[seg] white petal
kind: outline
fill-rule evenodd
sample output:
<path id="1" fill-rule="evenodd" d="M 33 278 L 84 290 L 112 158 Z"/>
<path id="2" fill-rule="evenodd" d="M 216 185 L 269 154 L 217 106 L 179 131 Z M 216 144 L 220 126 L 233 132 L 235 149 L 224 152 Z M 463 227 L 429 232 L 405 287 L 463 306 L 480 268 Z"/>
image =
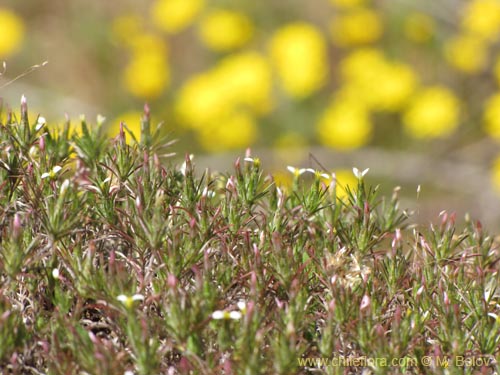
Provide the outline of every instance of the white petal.
<path id="1" fill-rule="evenodd" d="M 239 311 L 231 311 L 229 314 L 229 318 L 233 320 L 240 320 L 242 317 L 242 313 Z"/>
<path id="2" fill-rule="evenodd" d="M 132 296 L 132 300 L 135 301 L 142 301 L 144 300 L 144 296 L 140 294 L 135 294 Z"/>
<path id="3" fill-rule="evenodd" d="M 225 319 L 224 318 L 225 314 L 224 311 L 217 310 L 213 312 L 211 316 L 212 316 L 212 319 L 217 320 Z"/>

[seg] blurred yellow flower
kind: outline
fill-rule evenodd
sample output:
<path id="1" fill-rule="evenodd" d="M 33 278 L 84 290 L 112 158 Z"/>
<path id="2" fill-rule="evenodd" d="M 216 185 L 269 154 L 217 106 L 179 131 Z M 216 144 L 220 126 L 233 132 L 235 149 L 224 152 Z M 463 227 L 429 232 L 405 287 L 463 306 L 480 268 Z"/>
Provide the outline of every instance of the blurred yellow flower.
<path id="1" fill-rule="evenodd" d="M 254 118 L 248 112 L 235 110 L 229 113 L 225 116 L 212 123 L 206 125 L 197 129 L 198 140 L 200 144 L 206 151 L 217 152 L 228 150 L 247 148 L 253 144 L 257 137 L 258 130 Z"/>
<path id="2" fill-rule="evenodd" d="M 281 189 L 287 190 L 291 188 L 292 186 L 293 181 L 293 177 L 289 172 L 281 171 L 283 170 L 279 170 L 272 173 L 273 179 L 275 183 L 276 186 Z"/>
<path id="3" fill-rule="evenodd" d="M 199 128 L 216 122 L 222 118 L 226 118 L 230 112 L 236 109 L 250 110 L 253 114 L 265 114 L 272 108 L 272 75 L 270 66 L 266 58 L 257 52 L 248 51 L 237 54 L 233 54 L 223 59 L 211 70 L 205 73 L 194 76 L 185 83 L 181 89 L 176 104 L 176 112 L 181 122 L 195 128 Z"/>
<path id="4" fill-rule="evenodd" d="M 177 96 L 177 100 L 175 106 L 175 111 L 181 122 L 195 128 L 200 128 L 207 123 L 213 123 L 229 111 L 233 103 L 229 103 L 223 89 L 212 72 L 208 72 L 192 76 L 181 88 Z"/>
<path id="5" fill-rule="evenodd" d="M 333 42 L 339 46 L 345 47 L 371 43 L 377 40 L 381 37 L 383 30 L 383 25 L 379 15 L 373 10 L 366 8 L 359 7 L 342 13 L 334 17 L 330 24 L 330 31 Z"/>
<path id="6" fill-rule="evenodd" d="M 445 45 L 445 56 L 450 65 L 451 65 L 457 69 L 466 73 L 476 73 L 482 71 L 487 64 L 488 50 L 486 43 L 479 37 L 472 35 L 460 35 L 448 41 Z"/>
<path id="7" fill-rule="evenodd" d="M 493 162 L 491 172 L 491 181 L 494 188 L 497 193 L 500 193 L 500 156 L 497 156 Z"/>
<path id="8" fill-rule="evenodd" d="M 488 41 L 497 41 L 500 34 L 500 1 L 496 0 L 474 0 L 466 2 L 463 11 L 462 25 L 464 29 Z"/>
<path id="9" fill-rule="evenodd" d="M 24 38 L 25 30 L 24 24 L 22 19 L 9 9 L 4 8 L 0 8 L 0 58 L 4 58 L 13 54 L 19 50 L 22 44 Z"/>
<path id="10" fill-rule="evenodd" d="M 500 140 L 500 93 L 496 93 L 486 101 L 485 106 L 483 117 L 484 129 L 489 136 L 497 141 Z"/>
<path id="11" fill-rule="evenodd" d="M 285 26 L 275 32 L 271 39 L 269 47 L 271 58 L 277 72 L 283 90 L 289 95 L 295 98 L 301 99 L 309 96 L 318 90 L 325 84 L 328 77 L 328 63 L 326 43 L 322 34 L 315 26 L 301 22 L 297 22 Z"/>
<path id="12" fill-rule="evenodd" d="M 342 199 L 346 197 L 348 189 L 353 190 L 358 186 L 358 180 L 353 174 L 352 170 L 344 169 L 334 171 L 336 179 L 336 195 L 338 199 Z"/>
<path id="13" fill-rule="evenodd" d="M 209 48 L 216 51 L 228 51 L 245 45 L 253 36 L 253 26 L 249 18 L 244 13 L 223 9 L 214 9 L 205 15 L 200 22 L 199 29 L 199 34 L 202 41 Z"/>
<path id="14" fill-rule="evenodd" d="M 347 8 L 354 7 L 365 4 L 368 1 L 364 0 L 330 0 L 330 3 L 337 7 L 342 8 Z"/>
<path id="15" fill-rule="evenodd" d="M 204 0 L 156 0 L 153 4 L 151 10 L 151 15 L 153 23 L 160 29 L 168 33 L 173 34 L 177 33 L 190 26 L 203 8 L 204 4 Z"/>
<path id="16" fill-rule="evenodd" d="M 244 104 L 261 115 L 270 111 L 272 107 L 272 73 L 270 64 L 266 58 L 258 52 L 251 51 L 247 51 L 237 54 L 233 54 L 221 60 L 219 64 L 213 70 L 214 79 L 218 82 L 219 88 L 223 91 L 227 101 L 236 105 Z"/>
<path id="17" fill-rule="evenodd" d="M 345 86 L 343 90 L 350 97 L 362 102 L 370 108 L 381 111 L 396 111 L 401 109 L 416 89 L 418 81 L 417 76 L 410 65 L 386 60 L 380 51 L 373 49 L 361 49 L 351 53 L 340 64 L 341 77 Z"/>
<path id="18" fill-rule="evenodd" d="M 131 37 L 140 33 L 143 27 L 143 21 L 141 17 L 136 14 L 133 13 L 129 14 L 124 14 L 117 17 L 112 21 L 111 28 L 111 32 L 113 39 L 122 44 L 128 44 Z"/>
<path id="19" fill-rule="evenodd" d="M 150 52 L 152 53 L 136 54 L 128 64 L 123 73 L 123 80 L 125 88 L 133 95 L 140 98 L 151 99 L 156 98 L 162 94 L 170 82 L 170 72 L 167 58 L 163 55 L 156 52 Z"/>
<path id="20" fill-rule="evenodd" d="M 412 136 L 416 138 L 430 138 L 443 137 L 452 133 L 458 125 L 459 119 L 459 101 L 449 89 L 439 86 L 435 86 L 424 89 L 413 98 L 403 116 L 403 123 L 406 131 Z"/>
<path id="21" fill-rule="evenodd" d="M 372 132 L 372 125 L 368 111 L 363 105 L 356 101 L 350 99 L 338 98 L 332 102 L 320 118 L 317 124 L 317 132 L 320 142 L 325 145 L 341 150 L 346 150 L 358 148 L 368 143 L 371 138 Z"/>
<path id="22" fill-rule="evenodd" d="M 125 123 L 128 129 L 134 136 L 139 142 L 141 138 L 141 120 L 144 112 L 136 111 L 128 111 L 121 114 L 114 119 L 111 123 L 111 125 L 107 132 L 110 137 L 115 137 L 119 134 L 120 126 L 121 122 Z M 130 143 L 131 139 L 130 135 L 125 131 L 127 139 L 127 143 Z"/>
<path id="23" fill-rule="evenodd" d="M 423 13 L 414 12 L 408 15 L 405 20 L 404 25 L 404 32 L 406 37 L 410 40 L 417 43 L 424 43 L 432 39 L 434 35 L 435 31 L 435 22 L 433 18 Z"/>
<path id="24" fill-rule="evenodd" d="M 362 48 L 353 51 L 342 60 L 340 66 L 340 73 L 343 79 L 347 81 L 354 81 L 359 79 L 364 75 L 371 78 L 373 70 L 378 71 L 382 70 L 386 63 L 385 57 L 380 50 L 373 48 Z"/>

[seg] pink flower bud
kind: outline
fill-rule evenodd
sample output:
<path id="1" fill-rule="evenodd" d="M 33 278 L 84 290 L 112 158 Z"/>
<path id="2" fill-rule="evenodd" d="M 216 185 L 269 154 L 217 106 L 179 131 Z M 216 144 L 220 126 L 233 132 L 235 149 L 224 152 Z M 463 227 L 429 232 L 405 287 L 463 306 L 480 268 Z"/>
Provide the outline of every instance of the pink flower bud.
<path id="1" fill-rule="evenodd" d="M 15 213 L 13 220 L 12 229 L 12 234 L 14 239 L 18 239 L 21 233 L 22 227 L 20 216 L 18 213 Z"/>
<path id="2" fill-rule="evenodd" d="M 44 152 L 45 150 L 45 145 L 44 136 L 42 135 L 39 140 L 39 148 L 41 152 Z"/>
<path id="3" fill-rule="evenodd" d="M 364 312 L 365 311 L 369 310 L 371 306 L 371 300 L 369 296 L 368 295 L 364 295 L 361 301 L 360 307 L 360 311 Z"/>
<path id="4" fill-rule="evenodd" d="M 174 274 L 169 274 L 167 278 L 167 285 L 171 288 L 176 288 L 177 284 L 177 279 Z"/>

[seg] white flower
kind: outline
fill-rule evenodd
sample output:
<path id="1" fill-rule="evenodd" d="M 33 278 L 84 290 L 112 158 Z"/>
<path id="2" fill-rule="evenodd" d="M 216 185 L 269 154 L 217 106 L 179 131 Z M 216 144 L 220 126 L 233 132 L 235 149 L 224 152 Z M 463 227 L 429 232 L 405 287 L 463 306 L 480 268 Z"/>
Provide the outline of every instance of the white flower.
<path id="1" fill-rule="evenodd" d="M 63 195 L 66 191 L 68 188 L 70 184 L 70 180 L 69 179 L 65 179 L 61 185 L 60 190 L 60 194 Z"/>
<path id="2" fill-rule="evenodd" d="M 242 313 L 239 311 L 233 311 L 229 312 L 225 310 L 215 310 L 211 315 L 212 319 L 217 320 L 240 320 L 242 317 Z"/>
<path id="3" fill-rule="evenodd" d="M 353 169 L 353 174 L 359 179 L 361 179 L 368 173 L 369 169 L 370 168 L 367 168 L 361 172 L 355 167 Z"/>
<path id="4" fill-rule="evenodd" d="M 44 179 L 49 177 L 51 178 L 55 178 L 58 172 L 59 173 L 62 169 L 62 167 L 55 165 L 50 172 L 46 172 L 41 175 L 41 178 Z"/>
<path id="5" fill-rule="evenodd" d="M 134 304 L 134 302 L 138 301 L 142 301 L 144 300 L 144 296 L 140 294 L 134 294 L 133 296 L 129 296 L 122 294 L 118 296 L 117 295 L 117 300 L 123 303 L 127 308 L 131 308 Z"/>
<path id="6" fill-rule="evenodd" d="M 54 268 L 52 271 L 52 275 L 54 279 L 59 279 L 60 275 L 60 272 L 58 268 Z"/>
<path id="7" fill-rule="evenodd" d="M 240 300 L 237 304 L 237 306 L 240 311 L 245 312 L 246 310 L 246 302 L 244 300 Z"/>
<path id="8" fill-rule="evenodd" d="M 184 175 L 186 174 L 186 161 L 184 161 L 179 170 L 180 170 L 181 174 Z M 194 155 L 192 154 L 189 155 L 189 160 L 192 161 L 194 157 Z"/>
<path id="9" fill-rule="evenodd" d="M 311 168 L 309 168 L 305 171 L 314 174 L 317 179 L 323 178 L 328 180 L 332 177 L 331 176 L 318 170 L 315 170 Z"/>
<path id="10" fill-rule="evenodd" d="M 287 166 L 287 170 L 291 172 L 295 177 L 297 177 L 308 171 L 309 171 L 309 169 L 303 168 L 296 168 L 292 166 Z"/>
<path id="11" fill-rule="evenodd" d="M 46 119 L 44 117 L 40 116 L 39 116 L 37 120 L 36 128 L 35 126 L 36 131 L 40 130 L 46 123 Z"/>
<path id="12" fill-rule="evenodd" d="M 106 118 L 107 117 L 105 117 L 100 114 L 98 114 L 97 117 L 97 125 L 100 126 L 105 122 Z"/>

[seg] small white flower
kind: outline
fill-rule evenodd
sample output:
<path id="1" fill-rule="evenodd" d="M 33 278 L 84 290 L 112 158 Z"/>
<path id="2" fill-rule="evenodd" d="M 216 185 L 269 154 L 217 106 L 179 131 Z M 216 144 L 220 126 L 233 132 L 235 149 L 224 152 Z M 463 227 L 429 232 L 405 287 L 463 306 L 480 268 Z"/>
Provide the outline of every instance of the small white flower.
<path id="1" fill-rule="evenodd" d="M 97 117 L 97 125 L 100 126 L 105 122 L 106 118 L 107 117 L 105 117 L 100 114 L 98 114 Z"/>
<path id="2" fill-rule="evenodd" d="M 307 169 L 305 168 L 296 168 L 292 166 L 287 166 L 287 170 L 291 172 L 295 177 L 297 177 L 310 170 Z"/>
<path id="3" fill-rule="evenodd" d="M 62 167 L 55 165 L 50 172 L 46 172 L 41 175 L 41 178 L 44 179 L 49 177 L 51 178 L 55 178 L 58 172 L 59 173 L 62 169 Z"/>
<path id="4" fill-rule="evenodd" d="M 40 130 L 46 123 L 46 119 L 44 117 L 40 116 L 39 116 L 37 120 L 36 128 L 35 126 L 36 131 Z"/>
<path id="5" fill-rule="evenodd" d="M 52 271 L 52 275 L 54 279 L 59 279 L 60 275 L 60 272 L 58 268 L 54 268 Z"/>
<path id="6" fill-rule="evenodd" d="M 117 300 L 123 303 L 127 308 L 131 308 L 134 304 L 134 302 L 138 301 L 142 301 L 144 300 L 144 296 L 140 294 L 134 294 L 133 296 L 129 296 L 122 294 L 118 296 L 117 295 Z"/>
<path id="7" fill-rule="evenodd" d="M 320 172 L 322 171 L 311 169 L 313 168 L 310 168 L 306 169 L 306 172 L 312 173 L 317 179 L 321 178 L 328 179 L 328 180 L 332 177 L 328 174 Z"/>
<path id="8" fill-rule="evenodd" d="M 217 320 L 240 320 L 242 317 L 242 313 L 239 311 L 233 311 L 229 312 L 225 310 L 215 310 L 211 315 L 212 319 Z"/>
<path id="9" fill-rule="evenodd" d="M 180 170 L 181 174 L 184 175 L 186 174 L 186 162 L 184 161 L 181 166 L 179 170 Z M 192 161 L 194 157 L 194 155 L 192 154 L 189 155 L 189 160 Z"/>
<path id="10" fill-rule="evenodd" d="M 240 311 L 244 313 L 246 310 L 246 302 L 244 300 L 240 300 L 239 302 L 238 300 L 237 306 Z"/>
<path id="11" fill-rule="evenodd" d="M 125 371 L 123 375 L 134 375 L 134 372 L 129 370 Z"/>
<path id="12" fill-rule="evenodd" d="M 361 179 L 368 173 L 369 169 L 370 168 L 367 168 L 360 172 L 355 166 L 353 169 L 353 174 L 359 179 Z"/>
<path id="13" fill-rule="evenodd" d="M 65 179 L 63 183 L 61 185 L 60 190 L 60 194 L 63 195 L 65 193 L 68 188 L 70 184 L 70 180 L 69 179 Z"/>

